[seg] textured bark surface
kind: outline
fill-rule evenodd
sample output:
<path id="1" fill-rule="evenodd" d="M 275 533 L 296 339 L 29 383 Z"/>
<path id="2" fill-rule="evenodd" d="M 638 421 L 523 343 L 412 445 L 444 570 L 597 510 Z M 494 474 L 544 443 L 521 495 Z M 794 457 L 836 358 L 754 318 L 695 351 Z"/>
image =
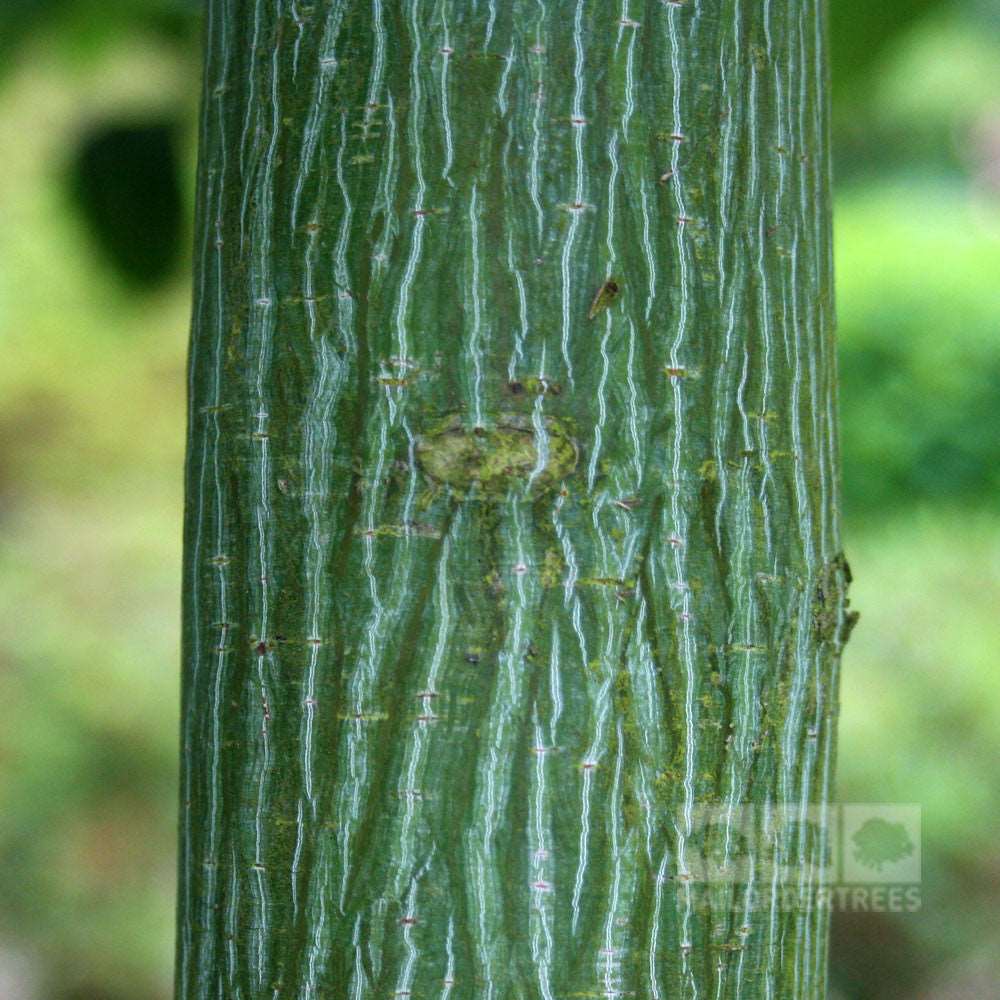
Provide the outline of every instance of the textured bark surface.
<path id="1" fill-rule="evenodd" d="M 369 3 L 208 0 L 187 484 L 182 795 L 178 965 L 179 998 L 314 998 L 821 997 L 825 990 L 827 914 L 810 900 L 828 845 L 809 805 L 828 798 L 847 577 L 837 538 L 837 460 L 822 8 L 818 1 L 373 0 Z M 706 860 L 739 877 L 704 880 Z"/>

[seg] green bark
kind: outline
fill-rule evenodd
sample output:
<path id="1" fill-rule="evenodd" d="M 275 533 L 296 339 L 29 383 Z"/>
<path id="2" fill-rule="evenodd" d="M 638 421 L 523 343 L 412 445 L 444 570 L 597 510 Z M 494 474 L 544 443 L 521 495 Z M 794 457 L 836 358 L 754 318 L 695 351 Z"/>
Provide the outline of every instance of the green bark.
<path id="1" fill-rule="evenodd" d="M 208 0 L 187 483 L 178 998 L 314 998 L 823 997 L 828 915 L 812 898 L 828 844 L 812 809 L 829 795 L 847 573 L 839 542 L 823 13 L 819 1 L 406 0 L 371 3 Z"/>

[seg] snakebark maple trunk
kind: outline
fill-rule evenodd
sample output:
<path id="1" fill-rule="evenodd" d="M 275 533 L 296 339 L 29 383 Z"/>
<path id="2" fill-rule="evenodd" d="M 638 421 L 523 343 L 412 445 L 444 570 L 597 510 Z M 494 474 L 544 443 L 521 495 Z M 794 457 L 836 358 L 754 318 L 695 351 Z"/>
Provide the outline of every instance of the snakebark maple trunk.
<path id="1" fill-rule="evenodd" d="M 373 0 L 369 3 L 208 0 L 187 476 L 178 991 L 180 1000 L 291 998 L 823 997 L 828 913 L 816 896 L 829 851 L 822 816 L 830 785 L 847 570 L 840 554 L 823 13 L 820 1 Z"/>

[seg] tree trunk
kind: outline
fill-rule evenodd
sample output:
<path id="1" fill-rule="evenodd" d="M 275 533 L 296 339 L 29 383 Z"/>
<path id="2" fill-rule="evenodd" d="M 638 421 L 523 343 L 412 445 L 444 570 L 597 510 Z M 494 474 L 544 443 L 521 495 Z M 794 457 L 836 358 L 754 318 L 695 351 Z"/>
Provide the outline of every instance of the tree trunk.
<path id="1" fill-rule="evenodd" d="M 822 817 L 832 769 L 838 655 L 849 624 L 839 532 L 823 12 L 819 0 L 622 0 L 372 0 L 368 3 L 208 0 L 188 443 L 178 998 L 313 998 L 823 997 L 828 914 L 815 896 L 829 851 Z"/>

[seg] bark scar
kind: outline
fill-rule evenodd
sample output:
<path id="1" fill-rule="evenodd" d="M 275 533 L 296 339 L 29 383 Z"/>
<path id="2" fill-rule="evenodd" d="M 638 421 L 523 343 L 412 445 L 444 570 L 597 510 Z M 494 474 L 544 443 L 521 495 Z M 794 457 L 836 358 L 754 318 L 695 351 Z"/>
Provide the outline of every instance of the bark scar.
<path id="1" fill-rule="evenodd" d="M 506 495 L 509 490 L 519 485 L 530 488 L 532 495 L 539 495 L 552 489 L 575 470 L 578 459 L 577 445 L 562 422 L 551 416 L 544 420 L 545 434 L 539 434 L 528 416 L 503 412 L 490 427 L 466 427 L 459 414 L 452 414 L 432 430 L 421 436 L 416 449 L 418 463 L 428 478 L 450 487 L 460 497 L 472 491 L 495 497 Z"/>

